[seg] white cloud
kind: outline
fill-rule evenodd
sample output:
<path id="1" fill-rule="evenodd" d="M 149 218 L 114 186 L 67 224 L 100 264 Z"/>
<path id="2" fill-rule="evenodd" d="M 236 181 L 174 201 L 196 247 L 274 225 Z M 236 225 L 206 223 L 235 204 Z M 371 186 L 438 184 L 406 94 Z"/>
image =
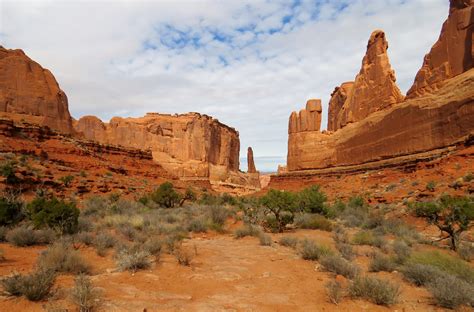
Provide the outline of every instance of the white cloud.
<path id="1" fill-rule="evenodd" d="M 198 111 L 209 114 L 240 131 L 242 156 L 248 145 L 253 147 L 257 162 L 263 156 L 286 157 L 287 123 L 290 112 L 302 108 L 309 97 L 322 98 L 324 105 L 323 125 L 326 126 L 327 102 L 334 87 L 347 80 L 353 80 L 359 69 L 370 32 L 378 27 L 385 30 L 389 44 L 389 55 L 401 89 L 405 91 L 409 88 L 425 54 L 438 37 L 441 25 L 448 13 L 448 0 L 379 0 L 295 1 L 293 6 L 290 1 L 212 0 L 140 1 L 34 1 L 0 0 L 0 43 L 8 48 L 21 48 L 32 58 L 52 71 L 69 98 L 71 112 L 76 118 L 86 114 L 94 114 L 106 120 L 115 115 L 141 116 L 147 111 L 170 112 Z M 262 161 L 261 166 L 270 163 Z"/>

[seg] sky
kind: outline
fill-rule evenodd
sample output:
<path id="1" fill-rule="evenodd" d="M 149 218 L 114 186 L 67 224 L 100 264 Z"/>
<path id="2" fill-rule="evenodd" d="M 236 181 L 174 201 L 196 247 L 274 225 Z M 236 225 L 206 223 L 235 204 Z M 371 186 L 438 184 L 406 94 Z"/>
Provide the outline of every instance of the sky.
<path id="1" fill-rule="evenodd" d="M 156 1 L 52 1 L 0 0 L 0 46 L 23 49 L 27 55 L 52 72 L 68 96 L 70 113 L 77 119 L 84 115 L 95 115 L 105 121 L 114 116 L 142 116 L 147 112 L 175 113 L 198 112 L 210 115 L 239 131 L 241 144 L 241 169 L 246 170 L 246 146 L 253 146 L 257 170 L 275 172 L 277 165 L 286 163 L 288 118 L 291 112 L 301 110 L 309 98 L 321 98 L 323 103 L 323 130 L 327 123 L 327 105 L 331 92 L 343 82 L 353 80 L 359 71 L 370 33 L 376 29 L 384 29 L 389 45 L 389 57 L 403 94 L 409 89 L 425 55 L 438 37 L 449 8 L 449 0 L 182 0 Z"/>

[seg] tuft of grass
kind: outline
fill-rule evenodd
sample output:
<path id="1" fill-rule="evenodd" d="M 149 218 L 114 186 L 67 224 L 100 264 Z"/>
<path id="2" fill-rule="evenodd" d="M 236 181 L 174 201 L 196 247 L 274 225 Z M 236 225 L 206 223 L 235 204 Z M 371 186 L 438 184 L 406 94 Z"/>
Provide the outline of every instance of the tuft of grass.
<path id="1" fill-rule="evenodd" d="M 177 260 L 180 265 L 186 266 L 190 266 L 191 263 L 194 257 L 192 252 L 185 248 L 181 247 L 179 248 L 177 248 L 174 253 Z"/>
<path id="2" fill-rule="evenodd" d="M 335 304 L 339 304 L 344 296 L 344 289 L 342 285 L 339 281 L 333 280 L 332 280 L 325 285 L 328 297 L 331 302 Z"/>
<path id="3" fill-rule="evenodd" d="M 296 249 L 299 241 L 298 238 L 290 236 L 282 236 L 279 241 L 279 245 L 280 243 L 281 245 L 295 249 Z"/>
<path id="4" fill-rule="evenodd" d="M 396 263 L 389 257 L 382 254 L 378 252 L 377 252 L 372 255 L 371 263 L 370 261 L 369 267 L 369 271 L 374 272 L 381 272 L 379 271 L 391 272 L 395 270 L 396 268 Z"/>
<path id="5" fill-rule="evenodd" d="M 267 234 L 262 232 L 262 233 L 258 236 L 259 238 L 260 245 L 265 246 L 271 246 L 272 244 L 272 240 L 271 236 Z"/>
<path id="6" fill-rule="evenodd" d="M 354 258 L 358 255 L 357 254 L 354 250 L 353 246 L 349 244 L 341 242 L 336 242 L 336 248 L 340 253 L 343 258 L 350 261 L 351 260 L 356 259 Z"/>
<path id="7" fill-rule="evenodd" d="M 203 218 L 195 218 L 190 222 L 188 226 L 188 230 L 195 233 L 203 233 L 207 232 L 208 228 L 207 221 Z"/>
<path id="8" fill-rule="evenodd" d="M 62 242 L 58 242 L 49 247 L 48 249 L 42 252 L 37 262 L 38 267 L 48 270 L 51 270 L 56 272 L 75 273 L 73 274 L 84 273 L 90 273 L 90 266 L 84 259 L 77 250 L 74 250 L 69 246 Z"/>
<path id="9" fill-rule="evenodd" d="M 117 257 L 117 264 L 120 271 L 124 271 L 129 270 L 127 271 L 135 272 L 142 269 L 147 269 L 151 266 L 150 255 L 148 251 L 141 250 L 134 248 L 129 249 L 125 248 L 118 252 Z"/>
<path id="10" fill-rule="evenodd" d="M 143 248 L 146 251 L 158 258 L 160 255 L 163 248 L 163 241 L 159 239 L 155 239 L 151 238 L 144 243 Z"/>
<path id="11" fill-rule="evenodd" d="M 354 298 L 362 298 L 370 301 L 378 305 L 382 305 L 387 306 L 397 303 L 400 293 L 400 286 L 387 280 L 377 278 L 375 277 L 365 276 L 363 277 L 359 277 L 354 280 L 349 287 L 349 291 L 350 295 Z"/>
<path id="12" fill-rule="evenodd" d="M 463 280 L 451 275 L 444 276 L 439 276 L 432 281 L 428 285 L 428 289 L 431 293 L 437 304 L 442 307 L 451 309 L 456 308 L 462 305 L 474 307 L 474 286 L 470 284 Z"/>
<path id="13" fill-rule="evenodd" d="M 340 256 L 336 255 L 329 256 L 321 257 L 320 262 L 321 264 L 326 271 L 332 272 L 336 274 L 341 275 L 349 279 L 353 279 L 358 275 L 361 270 L 358 266 L 351 263 Z"/>
<path id="14" fill-rule="evenodd" d="M 235 238 L 239 239 L 247 236 L 253 236 L 258 237 L 262 231 L 261 230 L 259 227 L 252 225 L 245 225 L 241 227 L 236 229 L 234 233 Z"/>
<path id="15" fill-rule="evenodd" d="M 424 252 L 418 252 L 413 254 L 408 261 L 409 263 L 430 265 L 435 267 L 445 272 L 458 277 L 466 281 L 471 284 L 474 284 L 474 269 L 469 264 L 462 260 L 436 251 L 428 251 Z"/>
<path id="16" fill-rule="evenodd" d="M 333 227 L 332 222 L 323 216 L 318 214 L 311 214 L 303 213 L 305 214 L 301 214 L 296 217 L 294 222 L 297 227 L 303 229 L 317 229 L 325 231 L 332 231 Z"/>
<path id="17" fill-rule="evenodd" d="M 300 249 L 300 253 L 303 259 L 308 260 L 318 260 L 323 257 L 326 256 L 332 255 L 334 253 L 329 247 L 322 245 L 317 244 L 314 240 L 305 239 L 301 241 Z"/>
<path id="18" fill-rule="evenodd" d="M 394 261 L 398 264 L 404 264 L 409 258 L 411 254 L 411 249 L 408 245 L 408 244 L 401 240 L 396 240 L 393 244 L 392 248 L 395 254 L 395 258 Z"/>
<path id="19" fill-rule="evenodd" d="M 24 296 L 31 301 L 39 301 L 45 299 L 50 293 L 54 283 L 56 276 L 55 272 L 51 270 L 41 270 L 41 269 L 27 275 L 23 275 L 16 273 L 11 276 L 2 279 L 1 283 L 6 293 L 13 296 Z"/>
<path id="20" fill-rule="evenodd" d="M 100 297 L 100 293 L 99 289 L 95 288 L 92 283 L 89 277 L 85 275 L 81 274 L 76 277 L 74 283 L 74 287 L 71 293 L 71 298 L 74 303 L 78 308 L 80 312 L 91 312 L 95 310 L 98 306 L 99 301 Z"/>

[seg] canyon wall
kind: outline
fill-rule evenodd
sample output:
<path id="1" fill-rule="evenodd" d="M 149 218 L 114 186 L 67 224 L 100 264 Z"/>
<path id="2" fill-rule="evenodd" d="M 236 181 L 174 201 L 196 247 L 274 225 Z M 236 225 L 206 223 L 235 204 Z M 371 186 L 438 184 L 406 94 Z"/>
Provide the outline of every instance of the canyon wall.
<path id="1" fill-rule="evenodd" d="M 12 118 L 28 120 L 61 132 L 69 134 L 73 133 L 72 120 L 68 108 L 68 100 L 66 94 L 60 89 L 58 84 L 54 77 L 49 70 L 43 68 L 37 63 L 32 60 L 21 50 L 11 50 L 0 47 L 0 116 L 8 114 Z"/>
<path id="2" fill-rule="evenodd" d="M 440 38 L 427 56 L 406 99 L 401 94 L 395 82 L 386 51 L 388 46 L 382 31 L 377 30 L 371 35 L 361 69 L 354 82 L 345 83 L 334 90 L 329 104 L 328 123 L 328 132 L 322 133 L 318 130 L 295 131 L 295 124 L 299 117 L 293 112 L 290 117 L 289 128 L 287 170 L 289 175 L 293 172 L 317 170 L 335 167 L 344 167 L 372 163 L 384 160 L 431 151 L 463 142 L 474 134 L 474 69 L 472 69 L 472 40 L 474 0 L 461 1 L 451 0 L 450 10 L 448 19 L 444 24 Z"/>
<path id="3" fill-rule="evenodd" d="M 195 113 L 176 115 L 149 113 L 140 118 L 125 118 L 113 117 L 108 124 L 93 116 L 85 116 L 79 119 L 74 125 L 77 132 L 81 134 L 87 139 L 107 144 L 151 150 L 154 160 L 167 170 L 183 179 L 209 179 L 216 182 L 225 182 L 231 184 L 248 184 L 257 187 L 256 183 L 249 182 L 247 175 L 239 172 L 239 158 L 240 144 L 239 135 L 237 131 L 206 115 Z"/>

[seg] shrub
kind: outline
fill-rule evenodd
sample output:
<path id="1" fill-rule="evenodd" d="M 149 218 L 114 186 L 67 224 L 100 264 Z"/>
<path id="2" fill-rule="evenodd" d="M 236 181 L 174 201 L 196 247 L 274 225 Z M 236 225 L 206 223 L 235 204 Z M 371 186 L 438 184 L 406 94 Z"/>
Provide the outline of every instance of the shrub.
<path id="1" fill-rule="evenodd" d="M 299 209 L 304 212 L 311 213 L 319 213 L 326 214 L 327 210 L 325 206 L 325 203 L 327 199 L 326 195 L 321 191 L 319 185 L 314 185 L 305 189 L 298 193 L 297 198 Z"/>
<path id="2" fill-rule="evenodd" d="M 259 236 L 262 231 L 261 230 L 259 227 L 252 225 L 245 225 L 241 227 L 236 229 L 234 233 L 236 239 L 242 238 L 248 236 L 255 236 L 255 237 Z"/>
<path id="3" fill-rule="evenodd" d="M 405 263 L 409 258 L 411 254 L 411 250 L 409 246 L 403 241 L 399 240 L 396 240 L 393 244 L 392 248 L 395 254 L 395 259 L 394 259 L 396 263 L 401 264 Z"/>
<path id="4" fill-rule="evenodd" d="M 360 231 L 356 233 L 352 239 L 352 243 L 358 245 L 373 245 L 375 240 L 373 233 L 371 231 L 367 231 L 363 230 L 365 231 Z"/>
<path id="5" fill-rule="evenodd" d="M 331 222 L 323 216 L 319 215 L 305 214 L 301 214 L 296 217 L 295 218 L 295 225 L 300 228 L 305 229 L 319 229 L 325 231 L 332 231 L 332 227 L 333 227 Z"/>
<path id="6" fill-rule="evenodd" d="M 276 190 L 270 189 L 267 194 L 261 197 L 260 202 L 264 209 L 266 215 L 272 215 L 276 220 L 275 227 L 278 232 L 282 232 L 288 223 L 293 222 L 293 214 L 296 209 L 296 197 L 294 193 L 290 192 Z"/>
<path id="7" fill-rule="evenodd" d="M 16 184 L 21 181 L 15 175 L 17 168 L 17 162 L 13 160 L 0 164 L 0 175 L 1 175 L 6 178 L 6 184 L 12 185 Z"/>
<path id="8" fill-rule="evenodd" d="M 382 254 L 378 252 L 377 252 L 372 255 L 371 263 L 370 261 L 369 267 L 369 271 L 374 272 L 378 272 L 383 271 L 390 272 L 394 271 L 396 267 L 396 263 L 389 257 Z"/>
<path id="9" fill-rule="evenodd" d="M 426 285 L 439 276 L 445 276 L 446 274 L 438 268 L 430 265 L 421 264 L 413 263 L 409 263 L 401 268 L 401 272 L 406 280 L 418 286 L 422 286 Z"/>
<path id="10" fill-rule="evenodd" d="M 329 256 L 325 256 L 320 259 L 321 264 L 325 270 L 345 277 L 351 279 L 355 278 L 359 274 L 360 270 L 358 266 L 351 263 L 339 256 L 335 255 L 331 255 Z"/>
<path id="11" fill-rule="evenodd" d="M 65 187 L 69 187 L 73 180 L 74 180 L 74 176 L 70 175 L 66 175 L 68 176 L 64 176 L 59 179 L 63 184 Z"/>
<path id="12" fill-rule="evenodd" d="M 303 239 L 301 243 L 300 253 L 303 259 L 308 260 L 318 260 L 322 257 L 326 256 L 334 254 L 333 253 L 333 251 L 328 247 L 320 245 L 313 241 L 308 239 Z"/>
<path id="13" fill-rule="evenodd" d="M 96 236 L 94 243 L 97 253 L 101 256 L 105 255 L 107 249 L 113 247 L 116 243 L 116 239 L 112 236 L 106 233 L 101 233 Z"/>
<path id="14" fill-rule="evenodd" d="M 22 210 L 23 204 L 22 202 L 15 198 L 0 197 L 0 226 L 16 224 L 23 218 Z"/>
<path id="15" fill-rule="evenodd" d="M 190 266 L 191 262 L 193 258 L 193 254 L 187 249 L 180 247 L 181 248 L 177 248 L 174 253 L 177 260 L 180 265 L 186 266 Z"/>
<path id="16" fill-rule="evenodd" d="M 435 190 L 436 184 L 434 181 L 429 181 L 426 186 L 426 189 L 432 192 L 436 191 Z"/>
<path id="17" fill-rule="evenodd" d="M 6 241 L 6 235 L 8 232 L 8 228 L 5 226 L 0 226 L 0 242 Z"/>
<path id="18" fill-rule="evenodd" d="M 20 296 L 24 295 L 28 300 L 33 301 L 37 301 L 41 300 L 45 298 L 49 295 L 54 283 L 56 276 L 55 271 L 47 270 L 38 270 L 30 274 L 26 275 L 15 274 L 9 277 L 7 277 L 1 280 L 1 283 L 5 291 L 9 294 L 13 296 Z"/>
<path id="19" fill-rule="evenodd" d="M 179 203 L 180 199 L 180 195 L 174 189 L 174 188 L 173 184 L 169 182 L 166 182 L 162 184 L 151 194 L 151 199 L 155 202 L 162 207 L 168 208 L 172 208 L 177 204 Z"/>
<path id="20" fill-rule="evenodd" d="M 473 225 L 474 219 L 474 200 L 467 197 L 452 197 L 448 195 L 444 195 L 436 202 L 431 202 L 415 203 L 413 207 L 416 215 L 420 217 L 424 217 L 428 222 L 434 224 L 442 231 L 448 234 L 450 239 L 452 249 L 456 251 L 461 233 L 468 230 Z"/>
<path id="21" fill-rule="evenodd" d="M 378 305 L 383 305 L 387 306 L 396 303 L 400 294 L 400 289 L 399 285 L 393 283 L 388 280 L 378 279 L 380 278 L 366 276 L 357 278 L 353 281 L 349 287 L 349 292 L 352 297 L 357 298 L 363 298 L 372 302 Z"/>
<path id="22" fill-rule="evenodd" d="M 74 250 L 69 246 L 62 242 L 58 242 L 49 247 L 47 250 L 43 251 L 38 259 L 38 267 L 48 270 L 52 270 L 56 272 L 75 273 L 73 274 L 84 273 L 88 273 L 90 270 L 90 266 L 84 259 L 77 250 Z"/>
<path id="23" fill-rule="evenodd" d="M 81 274 L 76 277 L 74 283 L 74 288 L 72 289 L 71 296 L 72 300 L 76 305 L 79 309 L 80 312 L 91 312 L 98 306 L 98 302 L 100 297 L 100 293 L 99 289 L 95 288 L 92 283 L 90 277 Z"/>
<path id="24" fill-rule="evenodd" d="M 295 249 L 296 249 L 299 240 L 298 239 L 298 238 L 290 236 L 284 236 L 280 238 L 279 242 L 281 245 Z"/>
<path id="25" fill-rule="evenodd" d="M 229 212 L 225 207 L 219 206 L 211 206 L 209 213 L 210 218 L 213 224 L 217 225 L 218 227 L 222 227 L 229 216 Z"/>
<path id="26" fill-rule="evenodd" d="M 265 246 L 271 246 L 272 244 L 272 239 L 270 235 L 264 233 L 260 233 L 259 237 L 260 245 Z"/>
<path id="27" fill-rule="evenodd" d="M 460 245 L 457 251 L 458 255 L 464 260 L 469 262 L 470 261 L 474 260 L 474 245 L 470 244 L 460 244 Z"/>
<path id="28" fill-rule="evenodd" d="M 468 264 L 462 260 L 448 255 L 442 254 L 437 251 L 428 251 L 426 252 L 419 252 L 412 254 L 408 262 L 409 263 L 430 265 L 435 267 L 445 272 L 456 276 L 470 283 L 474 283 L 474 269 Z"/>
<path id="29" fill-rule="evenodd" d="M 54 238 L 55 234 L 50 231 L 46 230 L 33 230 L 32 228 L 24 226 L 14 228 L 7 233 L 6 237 L 7 241 L 16 246 L 22 247 L 29 246 L 37 244 L 45 244 L 51 242 Z"/>
<path id="30" fill-rule="evenodd" d="M 440 276 L 437 277 L 428 284 L 428 288 L 436 302 L 442 307 L 449 308 L 456 308 L 461 305 L 472 306 L 474 307 L 474 286 L 454 276 L 450 275 L 440 277 Z"/>
<path id="31" fill-rule="evenodd" d="M 151 262 L 149 258 L 151 254 L 147 251 L 141 250 L 134 248 L 129 249 L 125 248 L 118 252 L 117 257 L 117 262 L 119 270 L 123 271 L 127 270 L 133 272 L 135 272 L 141 269 L 146 269 L 151 266 Z"/>
<path id="32" fill-rule="evenodd" d="M 87 232 L 80 232 L 76 234 L 75 239 L 76 241 L 88 246 L 93 245 L 94 241 L 94 237 L 91 233 Z"/>
<path id="33" fill-rule="evenodd" d="M 336 248 L 340 253 L 342 257 L 349 261 L 355 259 L 355 258 L 357 255 L 353 247 L 349 244 L 344 243 L 340 242 L 336 242 Z"/>
<path id="34" fill-rule="evenodd" d="M 344 295 L 344 289 L 341 283 L 338 281 L 333 280 L 333 281 L 328 282 L 326 285 L 326 289 L 329 300 L 333 303 L 337 305 L 342 299 Z"/>
<path id="35" fill-rule="evenodd" d="M 74 203 L 68 203 L 54 197 L 51 199 L 47 199 L 44 197 L 37 197 L 27 205 L 27 210 L 29 217 L 37 227 L 46 226 L 50 227 L 60 234 L 71 234 L 77 231 L 78 225 L 79 210 Z"/>
<path id="36" fill-rule="evenodd" d="M 161 253 L 162 249 L 163 242 L 161 240 L 157 239 L 150 238 L 144 243 L 143 248 L 143 249 L 156 257 L 159 257 Z"/>
<path id="37" fill-rule="evenodd" d="M 191 221 L 188 226 L 188 230 L 195 233 L 202 233 L 207 232 L 208 228 L 208 226 L 206 220 L 203 218 L 198 218 L 191 220 Z"/>

